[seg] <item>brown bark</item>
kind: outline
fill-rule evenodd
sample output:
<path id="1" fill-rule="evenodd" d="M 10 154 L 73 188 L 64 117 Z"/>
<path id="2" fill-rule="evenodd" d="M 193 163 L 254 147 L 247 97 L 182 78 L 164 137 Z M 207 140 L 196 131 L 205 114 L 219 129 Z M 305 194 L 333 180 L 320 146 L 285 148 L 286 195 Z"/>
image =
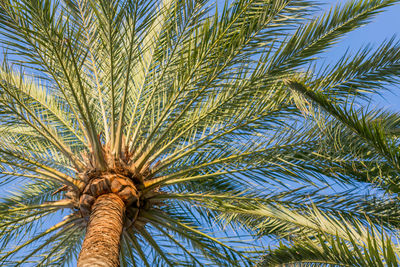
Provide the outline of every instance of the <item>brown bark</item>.
<path id="1" fill-rule="evenodd" d="M 113 193 L 109 193 L 98 196 L 93 205 L 87 229 L 86 234 L 78 260 L 77 267 L 118 267 L 119 265 L 120 239 L 123 227 L 123 223 L 125 211 L 125 205 L 119 196 Z"/>

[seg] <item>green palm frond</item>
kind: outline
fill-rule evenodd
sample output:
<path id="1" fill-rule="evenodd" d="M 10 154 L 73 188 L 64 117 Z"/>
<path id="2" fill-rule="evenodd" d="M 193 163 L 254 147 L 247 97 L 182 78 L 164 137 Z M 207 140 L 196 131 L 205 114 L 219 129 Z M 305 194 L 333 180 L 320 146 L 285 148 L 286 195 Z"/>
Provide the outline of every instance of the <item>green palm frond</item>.
<path id="1" fill-rule="evenodd" d="M 193 253 L 196 253 L 198 259 L 202 259 L 203 264 L 208 261 L 212 264 L 234 266 L 238 261 L 243 262 L 244 253 L 242 252 L 243 248 L 237 247 L 231 247 L 215 237 L 213 233 L 207 233 L 206 229 L 202 229 L 198 222 L 189 220 L 181 216 L 174 216 L 175 218 L 161 212 L 154 211 L 152 214 L 144 214 L 143 217 L 150 219 L 154 223 L 156 228 L 161 227 L 169 231 L 177 238 L 184 241 L 194 249 Z M 248 261 L 246 265 L 251 264 Z M 187 254 L 187 250 L 183 252 Z M 179 249 L 183 250 L 181 247 Z"/>
<path id="2" fill-rule="evenodd" d="M 158 199 L 167 199 L 170 201 L 184 201 L 200 207 L 204 203 L 209 204 L 213 206 L 228 202 L 241 202 L 253 204 L 264 204 L 279 205 L 290 209 L 301 210 L 307 205 L 313 205 L 320 210 L 332 215 L 350 219 L 355 217 L 360 221 L 365 221 L 365 216 L 368 216 L 369 221 L 388 229 L 397 228 L 399 223 L 399 216 L 396 197 L 388 197 L 380 198 L 373 196 L 357 194 L 356 190 L 344 191 L 334 194 L 329 194 L 323 193 L 323 190 L 306 190 L 302 188 L 291 190 L 287 190 L 277 193 L 273 189 L 268 193 L 268 188 L 258 188 L 254 191 L 238 190 L 235 195 L 233 190 L 230 194 L 213 192 L 201 193 L 189 193 L 185 192 L 179 193 L 165 194 L 154 197 L 154 202 Z M 214 217 L 217 221 L 218 211 L 214 215 L 208 211 L 204 216 L 204 219 Z M 210 220 L 210 225 L 215 224 L 214 220 Z M 198 213 L 202 213 L 199 208 Z"/>
<path id="3" fill-rule="evenodd" d="M 258 266 L 323 266 L 397 266 L 399 261 L 400 252 L 397 246 L 392 242 L 388 236 L 382 237 L 372 234 L 367 239 L 367 243 L 360 247 L 351 235 L 348 236 L 349 241 L 336 237 L 318 236 L 314 239 L 304 239 L 299 242 L 288 245 L 282 244 L 276 249 L 270 251 Z"/>
<path id="4" fill-rule="evenodd" d="M 399 152 L 396 137 L 391 134 L 392 130 L 390 125 L 396 125 L 399 118 L 397 114 L 373 111 L 371 112 L 364 112 L 362 109 L 358 110 L 352 107 L 342 106 L 331 101 L 325 94 L 311 90 L 304 85 L 298 82 L 289 81 L 287 86 L 291 89 L 302 94 L 308 98 L 329 114 L 336 118 L 339 123 L 353 133 L 355 137 L 362 141 L 358 147 L 355 156 L 360 159 L 364 157 L 365 162 L 373 168 L 377 169 L 379 173 L 375 176 L 372 179 L 383 185 L 389 191 L 394 192 L 398 191 L 398 178 Z M 371 163 L 371 150 L 380 156 L 376 164 Z M 358 164 L 364 163 L 358 159 Z"/>
<path id="5" fill-rule="evenodd" d="M 322 91 L 329 92 L 334 97 L 335 92 L 348 93 L 353 92 L 360 97 L 364 96 L 369 97 L 365 92 L 375 92 L 382 93 L 377 90 L 384 89 L 388 84 L 396 86 L 399 82 L 398 78 L 400 61 L 399 44 L 393 37 L 387 41 L 376 48 L 366 47 L 358 51 L 356 55 L 345 55 L 329 67 L 318 71 L 312 83 L 312 87 L 317 88 Z"/>
<path id="6" fill-rule="evenodd" d="M 275 71 L 286 71 L 290 69 L 299 67 L 311 60 L 337 42 L 345 34 L 369 22 L 374 15 L 381 12 L 382 8 L 395 4 L 397 2 L 391 0 L 385 1 L 377 0 L 359 1 L 351 0 L 342 5 L 339 3 L 329 11 L 313 19 L 308 23 L 300 26 L 287 42 L 283 45 L 273 57 L 271 64 L 271 68 Z"/>
<path id="7" fill-rule="evenodd" d="M 221 211 L 226 211 L 220 216 L 226 223 L 239 221 L 263 235 L 277 234 L 287 240 L 276 247 L 271 246 L 270 251 L 264 258 L 260 266 L 282 266 L 279 264 L 303 264 L 307 266 L 322 266 L 320 264 L 346 266 L 384 266 L 383 262 L 389 266 L 397 266 L 400 253 L 397 245 L 392 240 L 397 234 L 388 235 L 374 226 L 367 217 L 364 223 L 355 219 L 347 220 L 342 217 L 336 218 L 331 214 L 323 212 L 313 205 L 307 209 L 304 207 L 296 211 L 288 209 L 278 204 L 270 205 L 257 203 L 251 205 L 233 202 L 229 203 L 225 201 L 211 208 Z"/>
<path id="8" fill-rule="evenodd" d="M 0 73 L 2 96 L 0 100 L 2 108 L 2 112 L 7 119 L 8 122 L 14 123 L 19 122 L 19 125 L 25 125 L 29 126 L 34 130 L 42 137 L 60 151 L 77 167 L 81 167 L 70 147 L 66 143 L 64 138 L 58 134 L 58 131 L 62 132 L 63 131 L 61 127 L 57 127 L 57 123 L 56 119 L 52 118 L 50 113 L 47 107 L 39 106 L 34 99 L 30 100 L 30 95 L 26 96 L 26 92 L 29 92 L 31 95 L 43 93 L 29 85 L 33 82 L 22 83 L 23 76 L 7 73 L 7 69 Z M 44 116 L 48 121 L 42 120 Z M 50 125 L 49 122 L 54 123 L 54 125 Z M 75 142 L 80 140 L 70 140 Z M 42 101 L 44 100 L 42 95 Z"/>

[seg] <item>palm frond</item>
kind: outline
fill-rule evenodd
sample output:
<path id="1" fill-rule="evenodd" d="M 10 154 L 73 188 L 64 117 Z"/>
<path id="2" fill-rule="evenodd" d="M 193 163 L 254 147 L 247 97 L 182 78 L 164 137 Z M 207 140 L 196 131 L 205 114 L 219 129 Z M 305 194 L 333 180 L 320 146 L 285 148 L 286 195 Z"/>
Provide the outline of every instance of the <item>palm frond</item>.
<path id="1" fill-rule="evenodd" d="M 372 266 L 376 267 L 391 266 L 397 266 L 399 261 L 400 252 L 397 246 L 391 241 L 389 236 L 381 236 L 373 233 L 368 235 L 366 244 L 362 246 L 358 245 L 356 239 L 349 234 L 347 241 L 338 237 L 321 235 L 313 239 L 304 239 L 299 242 L 295 242 L 289 245 L 281 244 L 275 249 L 271 249 L 263 259 L 257 266 L 296 266 L 300 264 L 302 266 Z"/>
<path id="2" fill-rule="evenodd" d="M 311 60 L 315 60 L 317 55 L 323 52 L 334 44 L 343 36 L 347 33 L 369 22 L 373 16 L 382 11 L 386 7 L 393 5 L 398 1 L 390 0 L 373 0 L 357 1 L 351 0 L 342 5 L 339 3 L 328 11 L 318 17 L 314 18 L 307 23 L 300 26 L 272 57 L 270 65 L 271 72 L 279 72 L 286 71 L 290 69 L 297 68 L 307 63 Z"/>
<path id="3" fill-rule="evenodd" d="M 288 81 L 288 87 L 293 90 L 299 92 L 314 102 L 320 107 L 333 116 L 339 121 L 360 137 L 385 159 L 385 161 L 398 171 L 399 169 L 399 152 L 396 144 L 396 140 L 389 134 L 386 133 L 385 127 L 381 127 L 382 123 L 388 115 L 380 113 L 377 117 L 375 110 L 373 113 L 363 113 L 362 110 L 355 110 L 351 107 L 349 108 L 341 106 L 329 100 L 327 96 L 319 92 L 313 91 L 301 83 L 292 81 Z M 395 177 L 388 177 L 388 179 L 384 179 L 386 186 L 389 191 L 396 192 L 397 184 Z"/>

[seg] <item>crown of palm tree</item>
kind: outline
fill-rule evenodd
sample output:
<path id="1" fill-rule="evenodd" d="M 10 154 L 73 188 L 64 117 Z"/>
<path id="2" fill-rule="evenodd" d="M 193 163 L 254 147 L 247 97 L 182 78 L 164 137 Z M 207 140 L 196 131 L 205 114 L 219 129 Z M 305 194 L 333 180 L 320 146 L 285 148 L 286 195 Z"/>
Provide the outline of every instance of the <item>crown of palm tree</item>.
<path id="1" fill-rule="evenodd" d="M 387 111 L 361 109 L 356 105 L 389 84 L 398 84 L 400 71 L 400 44 L 392 38 L 376 48 L 364 48 L 354 55 L 345 55 L 334 64 L 321 67 L 318 57 L 345 34 L 369 22 L 372 16 L 399 1 L 391 0 L 375 0 L 351 1 L 316 17 L 318 5 L 312 1 L 294 0 L 237 0 L 220 8 L 206 0 L 63 0 L 0 0 L 0 30 L 4 59 L 0 74 L 0 184 L 21 185 L 17 191 L 4 197 L 0 205 L 1 254 L 0 261 L 4 266 L 65 266 L 76 260 L 84 238 L 99 238 L 86 227 L 93 222 L 101 197 L 114 195 L 121 204 L 121 230 L 119 259 L 121 266 L 251 266 L 258 262 L 266 266 L 300 262 L 316 266 L 340 264 L 351 266 L 397 266 L 400 250 L 393 239 L 400 220 L 397 194 L 400 190 L 399 182 L 398 115 Z M 334 182 L 356 187 L 369 182 L 377 189 L 374 193 L 347 190 L 335 195 L 324 190 Z M 50 216 L 59 217 L 67 212 L 66 217 L 53 224 Z"/>

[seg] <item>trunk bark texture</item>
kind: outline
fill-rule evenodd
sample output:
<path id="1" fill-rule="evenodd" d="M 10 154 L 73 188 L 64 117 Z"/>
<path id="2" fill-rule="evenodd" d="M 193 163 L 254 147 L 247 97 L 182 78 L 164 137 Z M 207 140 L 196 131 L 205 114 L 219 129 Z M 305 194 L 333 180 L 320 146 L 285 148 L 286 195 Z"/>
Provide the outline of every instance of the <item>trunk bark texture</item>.
<path id="1" fill-rule="evenodd" d="M 86 234 L 78 260 L 77 267 L 119 267 L 120 238 L 122 233 L 125 210 L 125 204 L 118 195 L 111 193 L 108 194 L 100 195 L 93 204 L 87 229 Z"/>

